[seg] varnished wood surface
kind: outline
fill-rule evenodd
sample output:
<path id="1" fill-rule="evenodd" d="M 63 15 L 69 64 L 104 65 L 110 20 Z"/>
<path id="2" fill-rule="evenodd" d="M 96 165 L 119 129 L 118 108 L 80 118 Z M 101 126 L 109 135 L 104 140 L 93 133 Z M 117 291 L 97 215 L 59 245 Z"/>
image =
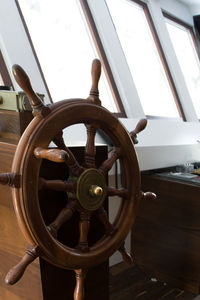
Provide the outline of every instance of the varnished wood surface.
<path id="1" fill-rule="evenodd" d="M 194 185 L 153 176 L 142 175 L 142 184 L 143 190 L 152 189 L 157 195 L 157 200 L 142 200 L 140 206 L 139 212 L 133 232 L 132 249 L 137 264 L 144 270 L 150 274 L 173 285 L 173 286 L 183 288 L 194 293 L 199 293 L 200 277 L 200 222 L 199 213 L 200 215 L 199 187 Z"/>
<path id="2" fill-rule="evenodd" d="M 0 189 L 1 190 L 0 195 L 0 240 L 0 300 L 42 300 L 42 290 L 41 286 L 40 273 L 38 261 L 36 261 L 29 267 L 28 272 L 24 275 L 23 280 L 14 286 L 7 286 L 4 281 L 4 279 L 9 269 L 18 262 L 24 254 L 24 250 L 26 249 L 26 243 L 20 230 L 17 224 L 12 203 L 11 196 L 10 188 L 7 186 L 1 186 Z M 10 172 L 12 160 L 16 147 L 15 145 L 3 143 L 0 142 L 0 172 Z"/>
<path id="3" fill-rule="evenodd" d="M 42 282 L 44 300 L 53 300 L 57 299 L 59 300 L 72 299 L 75 286 L 75 275 L 73 270 L 67 270 L 56 267 L 50 264 L 44 260 L 40 259 Z M 95 267 L 88 270 L 85 280 L 85 300 L 108 300 L 109 295 L 108 288 L 109 283 L 108 278 L 109 274 L 108 269 L 108 260 L 103 263 Z M 60 191 L 61 192 L 46 189 L 39 192 L 40 206 L 44 220 L 47 225 L 54 221 L 57 215 L 66 204 L 66 192 Z M 67 246 L 74 247 L 77 245 L 79 237 L 79 229 L 78 231 L 79 217 L 77 211 L 70 220 L 64 223 L 58 232 L 58 240 Z M 44 160 L 41 167 L 40 175 L 48 180 L 54 178 L 67 180 L 69 174 L 64 163 L 59 164 L 45 160 Z M 94 214 L 91 219 L 91 225 L 88 240 L 90 245 L 97 241 L 104 234 L 104 229 L 101 223 Z M 96 148 L 96 163 L 98 167 L 107 157 L 107 146 L 101 146 Z M 84 161 L 84 147 L 73 147 L 69 149 L 77 159 L 80 164 Z"/>
<path id="4" fill-rule="evenodd" d="M 140 177 L 138 163 L 132 142 L 129 134 L 114 115 L 102 107 L 99 97 L 98 84 L 101 72 L 101 63 L 97 59 L 92 62 L 92 86 L 89 96 L 86 100 L 78 99 L 64 100 L 54 105 L 46 106 L 33 90 L 28 76 L 19 65 L 13 65 L 13 74 L 19 86 L 24 90 L 28 97 L 35 117 L 24 133 L 16 150 L 12 166 L 12 172 L 20 177 L 20 187 L 12 189 L 13 202 L 18 223 L 26 239 L 31 246 L 38 250 L 36 254 L 59 268 L 74 269 L 76 273 L 76 288 L 74 294 L 74 299 L 83 300 L 83 271 L 104 261 L 118 249 L 127 262 L 131 260 L 122 244 L 133 224 L 135 218 L 137 206 L 142 194 L 140 190 Z M 100 200 L 104 201 L 106 194 L 106 186 L 104 182 L 109 171 L 118 158 L 123 168 L 124 186 L 128 191 L 128 198 L 122 202 L 114 223 L 114 230 L 108 235 L 102 235 L 98 243 L 89 244 L 89 235 L 92 212 L 101 206 L 103 202 L 99 203 L 95 209 L 86 205 L 88 190 L 82 192 L 82 198 L 80 194 L 79 186 L 86 179 L 81 176 L 92 176 L 91 166 L 98 167 L 94 164 L 95 158 L 95 134 L 98 127 L 106 133 L 114 145 L 114 150 L 109 158 L 102 163 L 96 174 L 101 180 L 98 186 L 96 177 L 94 184 L 98 189 L 104 191 Z M 42 158 L 55 162 L 64 163 L 69 167 L 69 177 L 76 176 L 78 190 L 76 196 L 68 194 L 70 203 L 74 200 L 76 205 L 71 208 L 67 207 L 67 222 L 76 211 L 79 215 L 79 239 L 75 247 L 63 247 L 57 238 L 57 231 L 54 224 L 60 218 L 62 226 L 66 218 L 61 218 L 59 213 L 53 223 L 46 222 L 47 227 L 44 223 L 44 217 L 41 213 L 42 207 L 38 200 L 38 177 Z M 63 140 L 59 133 L 65 128 L 78 123 L 84 123 L 87 128 L 87 137 L 84 163 L 81 168 L 76 160 L 72 160 L 73 156 L 69 154 L 70 150 L 64 145 L 63 150 L 50 150 L 46 149 L 51 141 L 57 139 L 59 144 L 63 144 Z M 14 271 L 22 275 L 26 265 L 30 263 L 29 254 L 24 257 L 20 263 L 9 272 L 9 278 L 6 282 L 13 283 L 20 277 Z M 138 125 L 133 132 L 134 140 L 132 136 L 134 144 L 137 133 L 146 127 L 146 119 L 143 125 Z M 103 214 L 103 225 L 105 224 L 106 214 Z M 86 167 L 88 174 L 84 173 Z M 80 201 L 85 200 L 85 205 Z M 131 183 L 134 177 L 134 184 Z M 47 210 L 48 205 L 44 208 Z M 89 191 L 92 186 L 92 182 Z"/>
<path id="5" fill-rule="evenodd" d="M 0 300 L 45 300 L 56 299 L 63 300 L 67 298 L 71 300 L 75 285 L 74 271 L 60 269 L 51 265 L 42 259 L 40 261 L 41 265 L 39 268 L 38 260 L 28 267 L 28 269 L 25 273 L 22 280 L 13 286 L 7 286 L 4 282 L 4 278 L 10 267 L 18 263 L 25 252 L 26 247 L 26 243 L 20 230 L 18 227 L 12 204 L 10 188 L 6 186 L 1 186 L 0 209 L 0 216 L 1 220 L 0 229 L 0 274 L 1 278 L 0 285 Z M 87 300 L 100 299 L 108 300 L 108 262 L 106 262 L 90 270 L 86 276 L 85 285 Z M 65 196 L 62 191 L 58 196 L 58 192 L 46 191 L 42 191 L 40 194 L 41 207 L 46 224 L 52 220 L 56 214 L 55 206 L 58 212 L 65 202 Z M 10 172 L 12 158 L 16 147 L 15 145 L 0 143 L 1 163 L 1 172 Z M 65 166 L 59 165 L 53 165 L 54 173 L 49 170 L 48 162 L 44 163 L 41 173 L 44 177 L 51 178 L 57 174 L 61 178 L 67 175 Z M 68 239 L 71 240 L 72 247 L 75 240 L 76 228 L 69 231 L 73 234 L 66 235 L 66 228 L 72 228 L 74 220 L 63 228 L 59 234 L 59 238 L 62 242 L 67 243 Z M 92 229 L 90 233 L 90 239 L 97 239 L 103 232 L 103 227 L 93 217 L 92 224 Z M 107 152 L 106 147 L 97 147 L 98 166 L 104 160 Z M 80 148 L 75 148 L 72 150 L 78 154 L 78 160 L 83 160 L 83 148 L 80 154 Z M 98 225 L 98 234 L 96 234 L 97 227 Z M 54 213 L 49 215 L 48 212 Z M 41 268 L 42 280 L 40 273 Z M 48 211 L 46 208 L 48 205 Z M 77 236 L 78 239 L 78 231 Z"/>
<path id="6" fill-rule="evenodd" d="M 156 300 L 195 300 L 199 299 L 199 296 L 195 297 L 195 295 L 191 293 L 174 287 L 163 282 L 158 281 L 142 272 L 139 268 L 135 266 L 130 268 L 124 268 L 123 263 L 110 268 L 110 300 Z"/>
<path id="7" fill-rule="evenodd" d="M 18 142 L 22 134 L 29 123 L 32 119 L 33 118 L 32 113 L 28 111 L 20 112 L 5 110 L 0 110 L 0 129 L 1 127 L 0 136 L 0 142 L 4 142 L 12 144 L 18 144 Z"/>
<path id="8" fill-rule="evenodd" d="M 131 228 L 135 218 L 137 204 L 141 198 L 140 187 L 140 177 L 138 163 L 132 141 L 128 133 L 115 116 L 100 105 L 98 86 L 101 70 L 101 64 L 99 60 L 95 59 L 92 64 L 92 87 L 88 99 L 68 99 L 46 107 L 37 96 L 33 90 L 28 76 L 22 68 L 17 65 L 13 66 L 13 73 L 16 80 L 20 87 L 25 91 L 29 98 L 35 118 L 28 127 L 21 139 L 14 158 L 12 172 L 19 174 L 23 170 L 21 177 L 21 184 L 22 190 L 13 189 L 13 196 L 15 199 L 15 210 L 20 227 L 29 243 L 32 245 L 38 245 L 41 251 L 42 257 L 57 266 L 69 269 L 77 269 L 81 268 L 86 269 L 90 267 L 103 262 L 119 248 Z M 40 167 L 40 157 L 47 158 L 51 160 L 57 161 L 57 158 L 46 150 L 41 151 L 42 156 L 38 155 L 34 151 L 36 147 L 47 148 L 50 142 L 58 136 L 63 129 L 77 123 L 81 123 L 99 128 L 105 132 L 112 141 L 114 148 L 112 155 L 99 169 L 100 175 L 105 177 L 115 161 L 119 158 L 123 169 L 124 185 L 128 191 L 128 197 L 127 201 L 122 201 L 120 208 L 115 220 L 115 230 L 111 236 L 104 235 L 101 240 L 89 249 L 86 242 L 89 228 L 89 220 L 81 220 L 80 225 L 81 239 L 80 237 L 78 249 L 63 247 L 50 235 L 43 222 L 39 209 L 38 200 L 37 177 Z M 85 161 L 87 170 L 88 163 L 94 165 L 94 136 L 95 132 L 87 135 L 86 148 L 86 157 Z M 65 161 L 69 168 L 71 173 L 77 177 L 77 182 L 82 180 L 80 175 L 83 175 L 84 168 L 79 167 L 76 161 L 71 164 L 71 155 L 69 155 L 69 161 Z M 81 203 L 78 191 L 77 197 L 80 203 L 77 203 L 76 211 L 81 215 L 85 214 L 85 210 L 91 210 L 88 206 Z M 83 244 L 86 244 L 87 251 L 83 250 Z M 58 138 L 58 143 L 62 144 L 63 140 Z M 140 130 L 135 128 L 135 134 Z M 134 178 L 134 184 L 132 184 L 132 178 Z M 33 155 L 34 152 L 38 160 Z M 84 251 L 84 256 L 80 253 Z M 104 191 L 106 194 L 106 185 Z M 65 152 L 69 154 L 69 150 Z"/>

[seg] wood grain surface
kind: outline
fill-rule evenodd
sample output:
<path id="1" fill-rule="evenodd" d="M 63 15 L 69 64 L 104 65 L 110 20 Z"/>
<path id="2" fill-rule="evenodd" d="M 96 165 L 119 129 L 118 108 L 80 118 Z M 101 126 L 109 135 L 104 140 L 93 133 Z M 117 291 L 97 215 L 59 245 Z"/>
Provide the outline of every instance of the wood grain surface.
<path id="1" fill-rule="evenodd" d="M 28 111 L 20 112 L 5 110 L 0 110 L 0 126 L 1 130 L 0 135 L 0 142 L 5 142 L 11 144 L 15 144 L 17 145 L 20 138 L 25 129 L 29 123 L 33 118 L 32 113 Z"/>
<path id="2" fill-rule="evenodd" d="M 43 300 L 40 273 L 39 264 L 37 260 L 29 267 L 22 280 L 14 286 L 7 286 L 4 281 L 4 279 L 9 269 L 19 261 L 25 252 L 26 246 L 26 242 L 17 224 L 17 223 L 12 203 L 11 194 L 11 189 L 7 186 L 0 186 L 0 257 L 0 300 Z M 10 172 L 13 157 L 16 147 L 15 145 L 0 142 L 0 172 Z"/>
<path id="3" fill-rule="evenodd" d="M 175 287 L 181 288 L 197 294 L 199 293 L 200 271 L 200 256 L 199 252 L 200 246 L 200 218 L 199 186 L 175 180 L 170 180 L 151 175 L 142 175 L 142 186 L 145 191 L 150 189 L 157 194 L 157 199 L 153 201 L 143 199 L 141 202 L 138 216 L 137 216 L 132 238 L 132 251 L 135 257 L 135 261 L 143 270 L 162 281 L 169 283 Z"/>

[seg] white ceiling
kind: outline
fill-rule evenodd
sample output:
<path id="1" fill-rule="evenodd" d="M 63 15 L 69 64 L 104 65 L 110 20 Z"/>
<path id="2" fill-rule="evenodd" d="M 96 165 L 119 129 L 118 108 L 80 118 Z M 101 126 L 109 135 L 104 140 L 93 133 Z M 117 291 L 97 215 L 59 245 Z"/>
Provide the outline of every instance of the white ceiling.
<path id="1" fill-rule="evenodd" d="M 200 0 L 178 0 L 181 2 L 185 4 L 190 6 L 193 5 L 199 5 L 200 7 Z"/>

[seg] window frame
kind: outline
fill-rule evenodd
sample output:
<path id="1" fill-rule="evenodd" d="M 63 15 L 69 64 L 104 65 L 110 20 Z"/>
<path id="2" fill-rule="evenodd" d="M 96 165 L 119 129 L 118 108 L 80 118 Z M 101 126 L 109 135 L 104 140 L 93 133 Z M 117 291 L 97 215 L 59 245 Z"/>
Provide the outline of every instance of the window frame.
<path id="1" fill-rule="evenodd" d="M 183 108 L 182 107 L 180 99 L 178 94 L 168 65 L 159 37 L 151 15 L 148 7 L 147 4 L 142 1 L 138 0 L 130 0 L 142 6 L 148 23 L 151 32 L 157 49 L 159 56 L 165 72 L 169 85 L 170 89 L 171 89 L 174 100 L 179 114 L 183 121 L 186 121 L 186 119 Z M 175 119 L 173 118 L 165 118 L 157 116 L 148 116 L 155 119 L 159 119 L 163 118 L 164 119 Z"/>
<path id="2" fill-rule="evenodd" d="M 3 80 L 5 86 L 12 87 L 10 88 L 14 89 L 12 81 L 8 71 L 7 68 L 5 61 L 3 57 L 2 51 L 0 49 L 0 73 Z"/>
<path id="3" fill-rule="evenodd" d="M 193 41 L 196 52 L 199 59 L 200 59 L 198 49 L 197 42 L 195 36 L 194 30 L 193 27 L 180 19 L 171 15 L 168 13 L 164 11 L 162 12 L 164 17 L 167 18 L 172 21 L 184 27 L 189 30 L 191 37 Z"/>
<path id="4" fill-rule="evenodd" d="M 140 142 L 136 147 L 138 156 L 141 163 L 141 170 L 146 170 L 155 168 L 166 167 L 175 163 L 178 164 L 184 163 L 186 159 L 195 160 L 199 160 L 199 146 L 196 141 L 199 140 L 200 123 L 197 118 L 192 102 L 190 98 L 178 63 L 164 22 L 162 11 L 166 11 L 171 14 L 177 16 L 186 22 L 192 25 L 192 17 L 188 12 L 187 8 L 178 1 L 174 7 L 171 7 L 167 1 L 144 0 L 147 4 L 160 40 L 163 49 L 178 93 L 188 122 L 182 122 L 182 120 L 164 119 L 149 120 L 147 129 L 140 134 Z M 129 70 L 126 63 L 118 41 L 106 9 L 105 0 L 87 0 L 97 28 L 116 83 L 128 118 L 121 119 L 121 122 L 128 131 L 132 131 L 137 124 L 138 120 L 145 117 L 135 86 L 130 77 Z M 14 0 L 2 1 L 1 18 L 1 34 L 0 38 L 1 48 L 8 71 L 14 63 L 18 63 L 26 70 L 30 77 L 34 88 L 38 92 L 46 95 L 45 99 L 45 103 L 49 103 L 46 90 L 35 59 L 23 25 Z M 86 144 L 80 131 L 75 131 L 70 138 L 70 144 L 74 145 L 82 143 Z M 20 90 L 10 71 L 9 73 L 16 91 Z M 112 37 L 113 48 L 110 42 Z M 100 143 L 105 142 L 100 139 Z M 148 160 L 151 155 L 152 160 Z"/>
<path id="5" fill-rule="evenodd" d="M 118 112 L 115 112 L 114 115 L 118 117 L 123 118 L 127 117 L 126 114 L 125 110 L 123 106 L 122 101 L 112 74 L 111 68 L 110 67 L 104 50 L 97 29 L 92 15 L 89 7 L 87 1 L 83 0 L 79 0 L 82 10 L 91 34 L 93 40 L 97 51 L 102 63 L 105 73 L 108 84 L 110 88 L 113 99 L 117 108 Z M 51 103 L 53 103 L 53 101 L 43 72 L 38 57 L 29 31 L 19 3 L 18 0 L 15 0 L 16 5 L 26 33 L 35 59 L 43 81 L 49 97 Z"/>
<path id="6" fill-rule="evenodd" d="M 51 103 L 53 103 L 53 102 L 48 86 L 43 72 L 38 58 L 37 55 L 34 45 L 32 41 L 30 33 L 24 17 L 19 3 L 18 0 L 15 0 L 15 3 L 18 11 L 27 36 L 28 40 L 30 44 L 31 50 L 32 48 L 33 55 L 34 57 L 43 82 L 48 95 L 48 97 Z"/>
<path id="7" fill-rule="evenodd" d="M 194 46 L 194 48 L 196 52 L 198 58 L 200 61 L 200 56 L 199 54 L 197 42 L 195 37 L 194 28 L 189 24 L 180 19 L 179 18 L 172 15 L 163 10 L 162 13 L 164 18 L 166 18 L 170 20 L 179 25 L 180 25 L 188 30 L 192 39 Z M 192 103 L 192 98 L 191 101 Z M 189 94 L 190 96 L 190 93 Z M 191 99 L 191 96 L 190 97 Z M 200 122 L 200 119 L 199 120 Z"/>
<path id="8" fill-rule="evenodd" d="M 99 56 L 101 60 L 107 80 L 116 106 L 119 112 L 114 114 L 118 117 L 122 118 L 126 118 L 127 117 L 121 98 L 116 84 L 113 76 L 112 71 L 107 58 L 105 51 L 98 32 L 95 22 L 88 4 L 87 0 L 79 0 L 90 31 L 92 37 Z"/>
<path id="9" fill-rule="evenodd" d="M 144 12 L 146 19 L 147 22 L 156 48 L 158 52 L 159 57 L 165 73 L 167 81 L 168 81 L 169 87 L 172 93 L 172 95 L 180 117 L 183 121 L 186 121 L 186 119 L 177 90 L 172 77 L 163 49 L 155 26 L 149 9 L 148 4 L 140 0 L 130 0 L 128 1 L 133 2 L 141 6 Z M 171 120 L 178 119 L 180 118 L 166 117 L 151 115 L 145 115 L 147 119 L 167 119 Z M 86 0 L 81 0 L 84 1 L 88 1 Z M 140 100 L 141 106 L 142 104 Z"/>

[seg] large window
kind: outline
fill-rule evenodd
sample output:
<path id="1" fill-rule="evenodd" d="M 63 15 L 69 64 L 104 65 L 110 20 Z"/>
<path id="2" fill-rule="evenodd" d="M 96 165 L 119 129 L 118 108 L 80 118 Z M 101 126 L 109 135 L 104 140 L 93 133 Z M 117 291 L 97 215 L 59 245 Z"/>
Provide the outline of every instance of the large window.
<path id="1" fill-rule="evenodd" d="M 176 92 L 172 81 L 156 34 L 146 5 L 143 2 L 127 0 L 106 0 L 117 33 L 127 61 L 135 85 L 144 111 L 146 115 L 166 117 L 178 117 L 182 116 L 178 101 Z"/>
<path id="2" fill-rule="evenodd" d="M 0 49 L 0 86 L 7 86 L 11 88 L 12 87 L 13 87 L 10 76 L 9 75 L 4 59 L 2 53 Z"/>
<path id="3" fill-rule="evenodd" d="M 192 28 L 171 18 L 165 14 L 165 18 L 166 24 L 173 46 L 182 72 L 190 95 L 195 109 L 198 117 L 200 120 L 200 65 L 198 56 L 194 40 Z"/>
<path id="4" fill-rule="evenodd" d="M 19 0 L 18 3 L 22 12 L 38 58 L 53 101 L 78 97 L 82 98 L 87 97 L 91 86 L 90 71 L 91 62 L 97 55 L 93 42 L 83 17 L 82 12 L 79 6 L 79 2 L 74 0 L 59 0 L 59 2 L 46 0 Z M 100 82 L 100 98 L 104 106 L 114 112 L 118 112 L 118 107 L 116 106 L 104 73 Z"/>

